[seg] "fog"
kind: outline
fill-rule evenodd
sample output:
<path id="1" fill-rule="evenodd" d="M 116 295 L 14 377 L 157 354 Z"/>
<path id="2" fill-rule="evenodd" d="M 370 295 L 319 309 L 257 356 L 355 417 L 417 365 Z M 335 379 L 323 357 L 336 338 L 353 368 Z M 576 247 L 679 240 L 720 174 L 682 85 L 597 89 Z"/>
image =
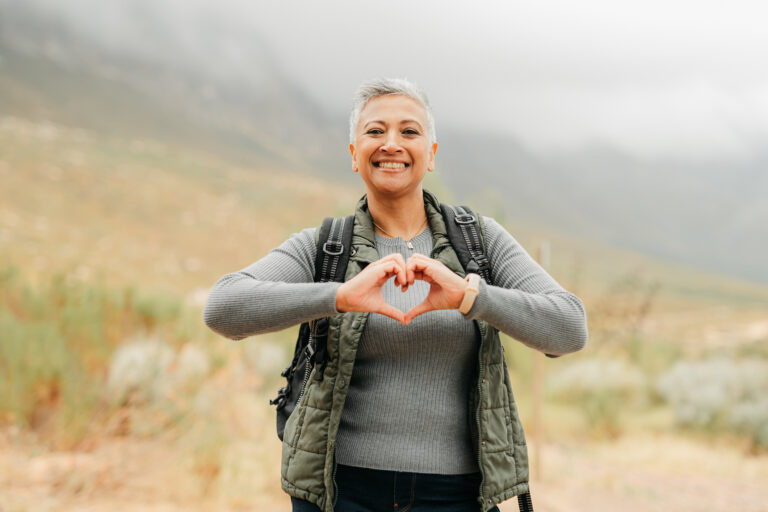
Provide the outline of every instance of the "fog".
<path id="1" fill-rule="evenodd" d="M 748 160 L 768 150 L 768 31 L 763 29 L 768 10 L 763 2 L 692 1 L 627 3 L 600 0 L 511 3 L 408 2 L 399 0 L 380 4 L 334 0 L 321 2 L 274 2 L 179 0 L 150 1 L 34 0 L 29 3 L 65 20 L 76 30 L 118 52 L 172 59 L 221 79 L 258 81 L 258 63 L 268 58 L 330 112 L 344 114 L 357 83 L 376 76 L 406 76 L 421 84 L 430 94 L 439 126 L 478 129 L 512 135 L 536 152 L 571 151 L 593 146 L 614 147 L 641 159 L 672 158 L 688 161 Z"/>
<path id="2" fill-rule="evenodd" d="M 15 71 L 20 89 L 52 84 L 63 68 L 76 77 L 69 90 L 40 91 L 39 104 L 5 105 L 5 115 L 51 114 L 51 120 L 115 134 L 152 137 L 225 152 L 233 158 L 257 157 L 278 167 L 341 179 L 350 178 L 345 121 L 353 92 L 362 81 L 378 76 L 409 77 L 429 91 L 437 123 L 439 177 L 466 202 L 492 188 L 510 191 L 502 209 L 510 218 L 748 279 L 768 282 L 765 193 L 768 183 L 768 32 L 762 27 L 768 8 L 754 2 L 650 2 L 628 5 L 597 0 L 519 4 L 485 2 L 471 7 L 455 2 L 318 2 L 257 3 L 240 0 L 94 1 L 0 0 L 0 37 L 12 86 Z M 132 98 L 123 109 L 148 115 L 115 117 L 103 114 Z M 42 66 L 40 81 L 28 73 L 33 62 Z M 89 101 L 88 95 L 101 90 L 108 92 Z"/>

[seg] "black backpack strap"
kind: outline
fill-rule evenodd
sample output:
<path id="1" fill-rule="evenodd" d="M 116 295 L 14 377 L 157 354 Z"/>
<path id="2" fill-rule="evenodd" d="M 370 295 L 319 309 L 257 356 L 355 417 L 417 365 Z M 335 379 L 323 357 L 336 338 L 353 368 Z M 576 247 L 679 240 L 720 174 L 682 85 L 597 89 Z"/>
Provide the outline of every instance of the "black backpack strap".
<path id="1" fill-rule="evenodd" d="M 520 512 L 534 512 L 532 501 L 531 497 L 530 492 L 528 492 L 518 495 L 518 504 Z"/>
<path id="2" fill-rule="evenodd" d="M 463 267 L 467 273 L 478 273 L 488 284 L 492 284 L 490 264 L 487 256 L 479 222 L 479 215 L 473 213 L 471 209 L 465 206 L 456 206 L 441 204 L 441 208 L 450 241 Z"/>
<path id="3" fill-rule="evenodd" d="M 345 280 L 346 269 L 349 261 L 354 222 L 354 216 L 333 218 L 327 217 L 319 228 L 315 265 L 315 282 L 341 282 Z M 328 318 L 321 318 L 310 322 L 312 359 L 312 363 L 317 366 L 316 379 L 322 381 L 328 358 L 327 347 Z"/>
<path id="4" fill-rule="evenodd" d="M 276 421 L 278 436 L 282 441 L 286 422 L 299 402 L 306 387 L 313 365 L 316 369 L 316 380 L 322 380 L 328 358 L 327 347 L 328 317 L 303 323 L 300 327 L 291 364 L 280 374 L 287 379 L 286 385 L 279 389 L 275 399 L 270 400 L 270 404 L 277 406 Z M 326 218 L 318 229 L 317 236 L 317 250 L 314 280 L 318 282 L 344 281 L 347 266 L 349 261 L 354 220 L 354 216 L 339 218 Z"/>
<path id="5" fill-rule="evenodd" d="M 327 217 L 322 223 L 317 241 L 317 252 L 315 262 L 315 282 L 343 282 L 350 255 L 351 242 L 354 223 L 354 216 L 333 218 Z"/>

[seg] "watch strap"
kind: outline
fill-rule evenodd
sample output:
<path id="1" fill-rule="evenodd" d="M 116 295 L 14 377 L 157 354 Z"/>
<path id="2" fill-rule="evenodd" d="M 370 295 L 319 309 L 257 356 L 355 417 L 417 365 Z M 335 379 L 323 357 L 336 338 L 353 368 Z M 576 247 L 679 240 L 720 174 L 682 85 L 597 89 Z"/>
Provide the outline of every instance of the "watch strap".
<path id="1" fill-rule="evenodd" d="M 463 314 L 467 314 L 472 307 L 479 292 L 479 285 L 481 277 L 477 274 L 471 273 L 466 276 L 467 284 L 463 299 L 458 309 Z"/>

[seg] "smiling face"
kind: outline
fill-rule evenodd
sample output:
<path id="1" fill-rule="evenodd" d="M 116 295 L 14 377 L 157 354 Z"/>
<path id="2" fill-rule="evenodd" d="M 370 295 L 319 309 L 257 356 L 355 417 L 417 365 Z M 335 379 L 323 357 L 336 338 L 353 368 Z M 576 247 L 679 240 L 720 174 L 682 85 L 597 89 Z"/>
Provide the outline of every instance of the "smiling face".
<path id="1" fill-rule="evenodd" d="M 430 138 L 427 129 L 427 116 L 424 107 L 414 99 L 401 95 L 383 95 L 370 100 L 360 112 L 356 133 L 355 145 L 350 144 L 354 172 L 359 172 L 369 194 L 397 197 L 421 191 L 421 182 L 426 172 L 433 169 L 437 143 L 430 144 Z"/>

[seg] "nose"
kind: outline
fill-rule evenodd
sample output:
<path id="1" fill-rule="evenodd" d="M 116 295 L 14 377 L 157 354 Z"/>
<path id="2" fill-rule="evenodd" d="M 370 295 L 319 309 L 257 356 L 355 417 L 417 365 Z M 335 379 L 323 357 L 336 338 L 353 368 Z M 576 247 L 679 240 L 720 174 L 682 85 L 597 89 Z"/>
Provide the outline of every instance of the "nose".
<path id="1" fill-rule="evenodd" d="M 403 151 L 401 147 L 400 147 L 396 138 L 396 134 L 391 131 L 388 134 L 386 139 L 379 150 L 385 153 L 399 153 Z"/>

